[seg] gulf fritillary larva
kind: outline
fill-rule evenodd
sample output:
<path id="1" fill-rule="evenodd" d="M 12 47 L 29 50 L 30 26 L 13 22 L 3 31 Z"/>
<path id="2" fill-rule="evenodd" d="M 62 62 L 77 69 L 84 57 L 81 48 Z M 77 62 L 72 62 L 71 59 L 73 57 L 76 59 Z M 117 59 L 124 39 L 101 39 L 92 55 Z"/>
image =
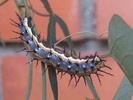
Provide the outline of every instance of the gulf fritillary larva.
<path id="1" fill-rule="evenodd" d="M 96 52 L 94 56 L 92 56 L 92 55 L 88 57 L 88 56 L 85 58 L 80 58 L 76 59 L 73 57 L 72 56 L 68 57 L 63 53 L 60 53 L 54 50 L 54 48 L 49 48 L 45 46 L 38 40 L 37 36 L 36 36 L 32 33 L 32 29 L 28 26 L 29 24 L 30 18 L 24 17 L 26 18 L 22 18 L 16 13 L 20 21 L 20 23 L 18 23 L 11 19 L 15 24 L 11 24 L 18 27 L 19 27 L 21 31 L 20 33 L 18 32 L 12 31 L 20 35 L 20 37 L 19 37 L 23 42 L 25 47 L 24 50 L 28 50 L 26 51 L 32 54 L 33 60 L 32 60 L 28 62 L 32 62 L 34 60 L 40 60 L 45 63 L 45 64 L 54 66 L 55 70 L 56 68 L 58 72 L 63 72 L 68 73 L 71 77 L 68 86 L 69 86 L 72 79 L 76 76 L 78 76 L 79 77 L 77 81 L 76 82 L 76 87 L 81 77 L 83 77 L 86 84 L 85 76 L 89 76 L 89 77 L 92 83 L 91 73 L 92 74 L 96 74 L 101 85 L 101 82 L 99 76 L 99 75 L 104 76 L 96 72 L 98 72 L 99 71 L 110 75 L 113 76 L 113 75 L 109 73 L 102 70 L 100 69 L 104 67 L 111 69 L 109 66 L 107 66 L 104 64 L 105 60 L 101 59 L 97 54 Z"/>

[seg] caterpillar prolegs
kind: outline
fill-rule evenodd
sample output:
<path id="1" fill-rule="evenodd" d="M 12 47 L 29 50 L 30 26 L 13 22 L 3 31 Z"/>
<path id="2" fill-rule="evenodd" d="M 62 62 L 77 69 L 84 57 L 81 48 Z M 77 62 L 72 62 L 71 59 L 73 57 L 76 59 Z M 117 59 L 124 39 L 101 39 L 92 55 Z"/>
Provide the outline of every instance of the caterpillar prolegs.
<path id="1" fill-rule="evenodd" d="M 37 36 L 34 35 L 31 28 L 30 29 L 29 24 L 30 18 L 24 17 L 26 18 L 22 18 L 16 13 L 20 21 L 20 23 L 17 23 L 11 19 L 14 23 L 13 25 L 14 25 L 20 28 L 21 32 L 14 32 L 20 35 L 20 37 L 19 37 L 23 42 L 25 47 L 24 50 L 25 50 L 32 55 L 33 58 L 34 59 L 28 62 L 32 62 L 34 60 L 40 60 L 45 63 L 45 64 L 54 66 L 55 70 L 56 68 L 58 72 L 63 72 L 68 73 L 71 77 L 68 86 L 69 86 L 71 81 L 74 77 L 78 76 L 78 80 L 76 80 L 76 86 L 79 81 L 81 77 L 83 77 L 86 84 L 85 76 L 88 76 L 92 82 L 91 74 L 96 74 L 101 85 L 101 82 L 99 76 L 99 75 L 103 76 L 97 72 L 99 71 L 108 74 L 112 76 L 113 75 L 109 73 L 102 70 L 100 69 L 105 67 L 111 69 L 108 65 L 107 67 L 104 63 L 106 61 L 104 60 L 97 55 L 97 53 L 96 52 L 94 56 L 91 55 L 81 59 L 82 58 L 75 58 L 71 56 L 67 57 L 64 52 L 62 53 L 57 52 L 54 48 L 55 47 L 50 47 L 50 48 L 45 46 L 38 40 Z"/>

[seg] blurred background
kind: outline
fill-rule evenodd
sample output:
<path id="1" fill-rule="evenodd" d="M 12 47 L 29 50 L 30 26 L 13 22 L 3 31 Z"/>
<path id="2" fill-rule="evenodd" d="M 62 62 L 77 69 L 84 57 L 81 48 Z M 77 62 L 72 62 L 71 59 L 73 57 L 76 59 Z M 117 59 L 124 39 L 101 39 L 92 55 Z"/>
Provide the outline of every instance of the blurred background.
<path id="1" fill-rule="evenodd" d="M 4 5 L 0 6 L 0 36 L 6 44 L 6 47 L 3 47 L 0 43 L 0 100 L 24 100 L 26 95 L 28 84 L 28 75 L 29 70 L 27 62 L 28 62 L 28 56 L 26 56 L 26 52 L 22 52 L 16 53 L 16 52 L 24 47 L 22 42 L 18 39 L 10 39 L 18 36 L 11 31 L 19 31 L 19 29 L 8 23 L 12 21 L 8 18 L 10 18 L 18 22 L 19 21 L 14 11 L 19 12 L 15 3 L 13 0 L 8 0 Z M 133 10 L 133 1 L 131 0 L 90 0 L 58 0 L 54 1 L 52 0 L 48 0 L 52 9 L 54 13 L 61 17 L 67 25 L 69 30 L 71 34 L 82 31 L 88 31 L 96 33 L 99 35 L 108 30 L 109 23 L 113 15 L 117 14 L 122 17 L 129 26 L 133 29 L 133 14 L 131 13 Z M 104 77 L 100 77 L 102 83 L 101 87 L 96 75 L 92 75 L 93 83 L 96 90 L 101 100 L 112 100 L 116 93 L 119 87 L 124 76 L 124 74 L 117 64 L 113 58 L 109 57 L 105 59 L 106 61 L 106 65 L 110 66 L 114 70 L 102 69 L 114 75 L 115 76 L 111 76 L 104 74 Z M 83 34 L 77 35 L 72 37 L 72 41 L 74 42 L 74 46 L 77 53 L 80 52 L 82 57 L 93 54 L 97 51 L 100 56 L 109 52 L 108 45 L 108 32 L 101 37 L 97 37 L 93 35 L 87 34 Z M 75 82 L 73 79 L 69 87 L 67 87 L 70 77 L 69 75 L 64 75 L 61 80 L 59 74 L 58 76 L 59 100 L 86 100 L 86 98 L 95 99 L 89 87 L 84 85 L 84 81 L 82 78 L 75 89 Z M 36 62 L 35 60 L 33 67 L 33 73 L 32 88 L 30 98 L 30 100 L 42 100 L 42 81 L 41 64 L 39 64 L 37 68 L 35 66 Z M 38 32 L 41 34 L 42 39 L 44 36 L 45 42 L 47 37 L 47 32 L 49 17 L 43 17 L 38 15 L 31 10 L 31 14 Z M 32 8 L 39 12 L 43 14 L 48 14 L 41 1 L 32 0 L 31 2 Z M 49 80 L 47 74 L 47 100 L 54 100 L 50 85 Z M 57 23 L 56 29 L 57 37 L 57 41 L 65 37 L 62 33 L 63 33 Z M 63 48 L 65 46 L 69 50 L 70 50 L 68 46 L 66 40 L 57 45 Z M 3 1 L 1 0 L 0 3 Z"/>

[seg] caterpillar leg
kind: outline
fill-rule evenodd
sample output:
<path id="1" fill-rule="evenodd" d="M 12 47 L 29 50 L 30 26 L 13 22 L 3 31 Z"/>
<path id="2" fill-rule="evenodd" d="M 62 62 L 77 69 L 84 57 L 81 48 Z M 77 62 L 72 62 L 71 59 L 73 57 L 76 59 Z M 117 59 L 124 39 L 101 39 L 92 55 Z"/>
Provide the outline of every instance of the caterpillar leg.
<path id="1" fill-rule="evenodd" d="M 70 84 L 72 79 L 73 79 L 73 75 L 70 75 L 71 78 L 70 78 L 68 86 L 68 88 Z"/>
<path id="2" fill-rule="evenodd" d="M 92 79 L 90 74 L 89 77 L 89 78 L 93 86 L 93 84 Z"/>
<path id="3" fill-rule="evenodd" d="M 63 72 L 61 72 L 61 75 L 60 80 L 62 78 L 63 74 Z"/>
<path id="4" fill-rule="evenodd" d="M 105 67 L 111 70 L 112 70 L 112 68 L 108 66 L 103 66 Z"/>
<path id="5" fill-rule="evenodd" d="M 46 68 L 42 74 L 43 75 L 46 71 L 48 68 L 47 66 Z"/>
<path id="6" fill-rule="evenodd" d="M 101 86 L 101 81 L 99 76 L 100 75 L 96 73 L 97 76 L 100 84 Z"/>
<path id="7" fill-rule="evenodd" d="M 79 76 L 78 80 L 76 82 L 75 88 L 76 87 L 81 77 L 83 77 L 85 85 L 86 87 L 86 81 L 85 76 Z"/>
<path id="8" fill-rule="evenodd" d="M 25 48 L 22 49 L 15 52 L 17 53 L 23 51 L 25 51 L 27 49 Z"/>
<path id="9" fill-rule="evenodd" d="M 102 70 L 98 69 L 98 71 L 105 73 L 111 76 L 113 76 L 113 74 L 111 74 Z"/>
<path id="10" fill-rule="evenodd" d="M 70 84 L 72 79 L 73 79 L 74 76 L 75 78 L 75 82 L 76 80 L 76 76 L 74 75 L 70 75 L 71 78 L 70 78 L 68 86 L 68 88 Z"/>
<path id="11" fill-rule="evenodd" d="M 37 68 L 39 60 L 37 58 L 36 66 Z"/>
<path id="12" fill-rule="evenodd" d="M 80 75 L 76 83 L 75 87 L 76 87 L 81 77 Z"/>
<path id="13" fill-rule="evenodd" d="M 10 19 L 13 23 L 19 27 L 20 25 L 20 24 L 16 22 L 12 19 L 10 17 Z"/>
<path id="14" fill-rule="evenodd" d="M 86 87 L 86 81 L 85 76 L 82 76 L 84 80 L 85 85 Z"/>
<path id="15" fill-rule="evenodd" d="M 20 15 L 16 12 L 15 12 L 18 17 L 19 21 L 21 21 L 21 19 Z"/>

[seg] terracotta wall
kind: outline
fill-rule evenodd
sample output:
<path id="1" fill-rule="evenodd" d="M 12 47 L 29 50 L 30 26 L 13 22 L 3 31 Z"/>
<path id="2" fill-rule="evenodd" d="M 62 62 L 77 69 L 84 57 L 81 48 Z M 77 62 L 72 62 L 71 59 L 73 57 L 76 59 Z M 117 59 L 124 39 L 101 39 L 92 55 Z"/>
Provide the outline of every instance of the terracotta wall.
<path id="1" fill-rule="evenodd" d="M 17 28 L 9 24 L 10 20 L 8 19 L 11 18 L 16 21 L 18 21 L 14 11 L 18 12 L 17 8 L 14 1 L 9 0 L 6 4 L 0 6 L 0 22 L 0 27 L 1 27 L 0 31 L 0 35 L 5 42 L 8 43 L 6 49 L 1 46 L 0 51 L 0 58 L 1 62 L 0 64 L 2 79 L 2 92 L 2 96 L 3 100 L 25 100 L 28 84 L 28 74 L 29 70 L 28 68 L 28 64 L 24 64 L 29 60 L 27 56 L 24 55 L 27 53 L 20 53 L 16 54 L 14 50 L 14 45 L 19 45 L 18 40 L 11 40 L 10 38 L 18 36 L 10 31 L 14 30 L 18 30 Z M 96 27 L 96 33 L 100 34 L 106 31 L 108 31 L 108 28 L 109 22 L 114 13 L 120 15 L 132 28 L 133 18 L 133 14 L 131 13 L 133 10 L 133 5 L 132 7 L 133 1 L 131 0 L 126 0 L 128 1 L 122 0 L 95 0 L 95 5 Z M 102 87 L 100 85 L 96 76 L 97 75 L 92 75 L 94 86 L 101 100 L 112 100 L 124 76 L 124 74 L 121 70 L 117 64 L 113 59 L 114 58 L 107 58 L 107 63 L 105 63 L 113 69 L 114 70 L 109 70 L 105 68 L 103 70 L 108 72 L 114 75 L 115 76 L 111 76 L 104 74 L 104 77 L 100 77 L 102 83 Z M 55 13 L 61 17 L 66 23 L 69 29 L 71 34 L 77 32 L 79 32 L 81 28 L 80 23 L 82 19 L 80 16 L 80 6 L 81 1 L 77 0 L 55 0 L 57 1 L 48 0 L 50 3 L 51 7 Z M 94 97 L 89 87 L 84 85 L 84 81 L 85 80 L 81 79 L 77 87 L 75 89 L 75 83 L 74 79 L 69 87 L 67 87 L 70 77 L 69 75 L 64 75 L 62 79 L 60 79 L 60 75 L 58 75 L 59 99 L 60 100 L 86 100 L 85 97 L 93 99 Z M 31 93 L 30 98 L 30 100 L 41 100 L 42 98 L 42 78 L 41 67 L 40 63 L 36 69 L 35 65 L 35 61 L 34 63 L 33 70 L 33 81 Z M 42 37 L 44 36 L 46 41 L 46 36 L 49 18 L 47 17 L 41 17 L 32 12 L 31 12 L 34 21 L 38 32 L 41 32 Z M 47 14 L 47 12 L 44 7 L 42 3 L 40 1 L 36 2 L 36 0 L 32 0 L 31 3 L 33 7 L 33 8 L 42 13 Z M 47 76 L 47 100 L 54 100 L 49 82 L 48 75 Z M 81 34 L 76 36 L 72 37 L 73 41 L 79 43 L 79 40 L 84 42 L 84 39 Z M 57 28 L 57 38 L 58 40 L 64 37 L 65 36 L 61 34 L 62 32 L 58 25 Z M 108 35 L 104 35 L 99 42 L 104 43 L 101 41 L 108 39 Z M 87 55 L 91 53 L 85 52 L 84 51 L 83 56 Z M 109 52 L 107 48 L 106 54 L 108 52 Z M 84 45 L 81 47 L 84 48 Z M 83 3 L 84 0 L 82 0 Z M 100 51 L 99 54 L 101 54 Z"/>

